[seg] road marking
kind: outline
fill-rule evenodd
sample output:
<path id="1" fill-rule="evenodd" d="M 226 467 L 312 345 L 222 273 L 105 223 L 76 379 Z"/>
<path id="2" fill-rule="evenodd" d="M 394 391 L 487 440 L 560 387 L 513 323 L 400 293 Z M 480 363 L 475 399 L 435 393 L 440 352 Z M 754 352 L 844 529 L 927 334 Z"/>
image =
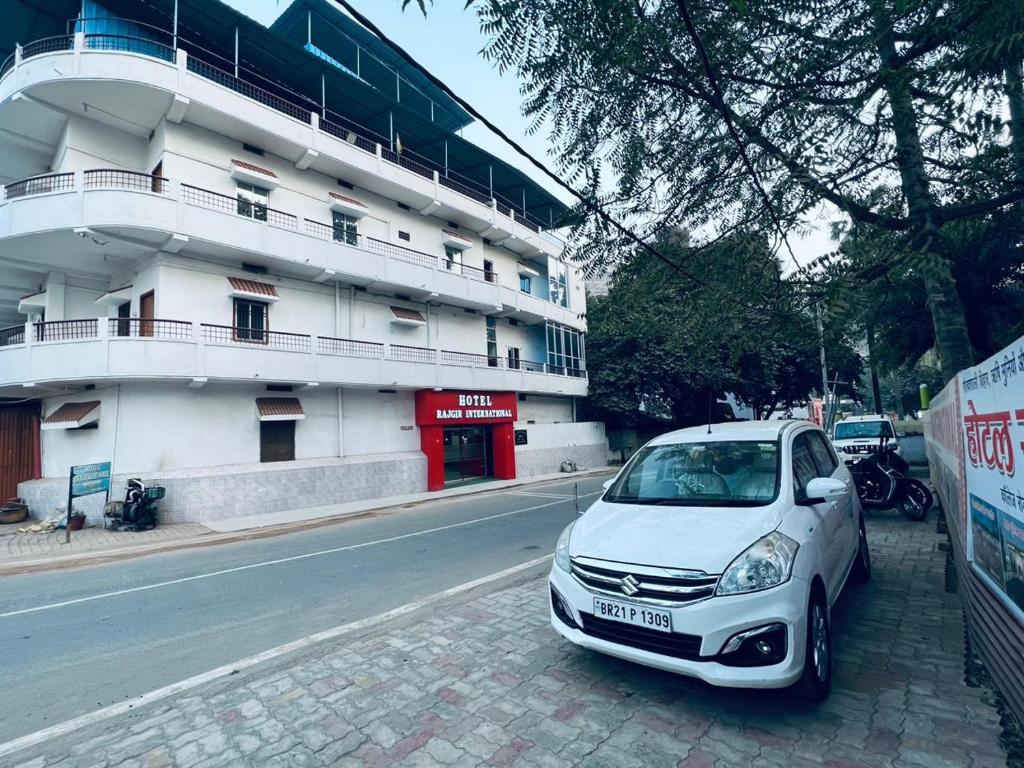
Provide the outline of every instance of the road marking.
<path id="1" fill-rule="evenodd" d="M 562 503 L 564 498 L 548 503 L 445 525 L 433 528 L 356 544 L 339 547 L 225 569 L 137 587 L 114 591 L 22 609 L 0 613 L 0 619 L 22 615 L 149 590 L 265 567 L 297 561 L 309 558 L 349 551 L 463 527 L 540 509 Z M 604 491 L 587 494 L 580 494 L 580 498 L 597 495 Z"/>
<path id="2" fill-rule="evenodd" d="M 555 499 L 565 500 L 572 499 L 573 495 L 560 495 L 529 492 L 521 492 L 513 491 L 508 493 L 511 495 Z"/>
<path id="3" fill-rule="evenodd" d="M 551 560 L 552 555 L 546 555 L 472 581 L 461 584 L 417 601 L 409 603 L 383 613 L 316 633 L 152 691 L 4 743 L 0 743 L 0 757 L 34 746 L 48 740 L 60 737 L 77 730 L 129 712 L 135 709 L 192 689 L 212 681 L 229 676 L 271 660 L 341 636 L 375 626 L 454 596 L 528 570 Z"/>

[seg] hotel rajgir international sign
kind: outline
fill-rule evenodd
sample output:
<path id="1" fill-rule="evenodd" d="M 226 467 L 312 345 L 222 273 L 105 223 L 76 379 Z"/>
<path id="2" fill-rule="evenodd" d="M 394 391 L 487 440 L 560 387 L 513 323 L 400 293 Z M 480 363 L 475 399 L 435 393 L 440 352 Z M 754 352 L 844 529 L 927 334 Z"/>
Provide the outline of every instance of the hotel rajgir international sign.
<path id="1" fill-rule="evenodd" d="M 1024 336 L 984 362 L 959 373 L 960 410 L 963 433 L 967 518 L 967 554 L 973 565 L 1007 603 L 1024 619 Z"/>

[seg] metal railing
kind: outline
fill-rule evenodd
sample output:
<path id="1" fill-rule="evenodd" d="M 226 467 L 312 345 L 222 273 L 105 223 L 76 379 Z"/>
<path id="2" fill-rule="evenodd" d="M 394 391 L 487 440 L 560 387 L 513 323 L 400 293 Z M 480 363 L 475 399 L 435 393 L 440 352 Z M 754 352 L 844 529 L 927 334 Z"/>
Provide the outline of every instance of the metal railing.
<path id="1" fill-rule="evenodd" d="M 491 356 L 482 354 L 461 352 L 446 350 L 442 350 L 440 354 L 440 360 L 442 364 L 478 367 L 498 368 L 502 367 L 503 358 L 496 356 Z"/>
<path id="2" fill-rule="evenodd" d="M 490 205 L 492 199 L 490 195 L 467 184 L 445 175 L 441 173 L 438 180 L 440 185 L 462 194 L 486 205 Z"/>
<path id="3" fill-rule="evenodd" d="M 149 39 L 135 36 L 101 33 L 89 33 L 84 36 L 84 45 L 86 49 L 95 50 L 105 50 L 140 54 L 170 62 L 174 62 L 176 57 L 175 49 L 171 46 Z"/>
<path id="4" fill-rule="evenodd" d="M 93 169 L 84 171 L 83 177 L 85 188 L 113 188 L 162 193 L 166 191 L 168 182 L 166 178 L 135 171 L 118 169 Z"/>
<path id="5" fill-rule="evenodd" d="M 203 342 L 214 343 L 253 345 L 285 350 L 309 352 L 311 335 L 276 331 L 201 323 L 201 333 Z"/>
<path id="6" fill-rule="evenodd" d="M 382 343 L 318 336 L 317 341 L 317 352 L 324 354 L 330 354 L 354 357 L 379 359 L 383 357 L 384 344 Z"/>
<path id="7" fill-rule="evenodd" d="M 324 240 L 332 240 L 354 246 L 363 246 L 363 236 L 356 232 L 353 232 L 342 227 L 338 227 L 333 225 L 315 221 L 307 218 L 305 221 L 305 229 L 307 233 Z"/>
<path id="8" fill-rule="evenodd" d="M 412 362 L 435 363 L 437 360 L 437 350 L 430 348 L 426 348 L 402 345 L 389 344 L 389 359 L 395 360 Z"/>
<path id="9" fill-rule="evenodd" d="M 299 106 L 280 96 L 221 69 L 200 59 L 190 55 L 187 61 L 188 70 L 205 78 L 289 116 L 306 123 L 311 123 L 311 109 Z"/>
<path id="10" fill-rule="evenodd" d="M 64 172 L 38 176 L 14 182 L 5 186 L 5 193 L 6 199 L 10 199 L 53 192 L 66 191 L 74 189 L 74 173 Z"/>
<path id="11" fill-rule="evenodd" d="M 383 255 L 433 268 L 439 260 L 436 256 L 385 241 L 370 237 L 365 237 L 366 248 Z"/>
<path id="12" fill-rule="evenodd" d="M 193 336 L 191 322 L 174 320 L 141 318 L 109 318 L 108 323 L 108 335 L 112 337 L 140 337 L 181 340 L 191 340 Z"/>
<path id="13" fill-rule="evenodd" d="M 38 322 L 34 324 L 34 342 L 40 342 L 73 340 L 84 339 L 93 339 L 98 337 L 98 319 L 79 319 L 77 320 L 70 320 Z"/>
<path id="14" fill-rule="evenodd" d="M 507 368 L 515 370 L 521 370 L 530 372 L 547 373 L 547 366 L 545 363 L 520 359 L 516 360 L 507 360 Z"/>
<path id="15" fill-rule="evenodd" d="M 4 328 L 0 328 L 0 347 L 14 345 L 25 344 L 25 325 L 17 325 Z"/>
<path id="16" fill-rule="evenodd" d="M 59 35 L 57 36 L 43 38 L 23 45 L 21 51 L 21 58 L 24 60 L 39 55 L 63 51 L 69 51 L 73 50 L 74 44 L 74 35 Z"/>
<path id="17" fill-rule="evenodd" d="M 298 219 L 295 215 L 274 209 L 244 199 L 185 184 L 181 184 L 183 202 L 201 207 L 226 213 L 232 213 L 283 228 L 296 230 Z"/>
<path id="18" fill-rule="evenodd" d="M 375 154 L 378 142 L 366 137 L 361 132 L 363 127 L 357 126 L 349 127 L 324 118 L 319 121 L 320 129 L 327 133 L 371 154 Z M 340 116 L 335 116 L 340 119 Z"/>

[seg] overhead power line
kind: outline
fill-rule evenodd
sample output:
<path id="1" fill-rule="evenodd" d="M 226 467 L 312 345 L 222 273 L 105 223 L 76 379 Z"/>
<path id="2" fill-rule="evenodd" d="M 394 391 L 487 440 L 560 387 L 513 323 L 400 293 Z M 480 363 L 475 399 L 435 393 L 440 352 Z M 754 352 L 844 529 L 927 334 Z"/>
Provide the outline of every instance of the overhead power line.
<path id="1" fill-rule="evenodd" d="M 417 61 L 414 57 L 389 37 L 347 0 L 333 0 L 342 7 L 359 23 L 394 50 L 399 57 L 426 77 L 430 82 L 441 90 L 542 173 L 571 194 L 588 210 L 650 255 L 702 288 L 713 288 L 706 281 L 684 269 L 674 261 L 663 254 L 630 228 L 620 222 L 589 196 L 564 180 L 535 158 L 517 142 L 477 110 L 474 106 L 454 92 L 450 87 Z M 761 309 L 724 294 L 723 299 L 757 312 Z"/>

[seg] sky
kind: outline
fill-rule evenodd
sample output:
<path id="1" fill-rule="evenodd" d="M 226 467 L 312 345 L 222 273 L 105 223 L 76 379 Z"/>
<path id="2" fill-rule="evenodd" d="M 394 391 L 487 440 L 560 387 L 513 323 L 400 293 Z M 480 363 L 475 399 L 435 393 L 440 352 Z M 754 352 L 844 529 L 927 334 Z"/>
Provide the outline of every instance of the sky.
<path id="1" fill-rule="evenodd" d="M 502 74 L 481 56 L 480 52 L 487 39 L 479 31 L 475 13 L 463 10 L 465 0 L 435 0 L 425 19 L 414 0 L 404 13 L 401 8 L 401 0 L 349 0 L 357 9 L 421 63 L 537 159 L 553 167 L 545 133 L 527 134 L 528 120 L 521 115 L 520 83 L 515 73 L 507 72 Z M 529 166 L 528 162 L 482 125 L 475 122 L 462 131 L 465 138 L 521 169 L 566 203 L 573 203 L 572 196 Z M 810 236 L 804 237 L 792 232 L 789 239 L 797 260 L 801 265 L 836 248 L 828 236 L 827 220 L 835 217 L 822 208 L 818 214 L 821 224 Z M 290 0 L 223 0 L 228 4 L 267 26 L 290 4 Z M 780 254 L 791 270 L 793 265 L 786 252 Z"/>

